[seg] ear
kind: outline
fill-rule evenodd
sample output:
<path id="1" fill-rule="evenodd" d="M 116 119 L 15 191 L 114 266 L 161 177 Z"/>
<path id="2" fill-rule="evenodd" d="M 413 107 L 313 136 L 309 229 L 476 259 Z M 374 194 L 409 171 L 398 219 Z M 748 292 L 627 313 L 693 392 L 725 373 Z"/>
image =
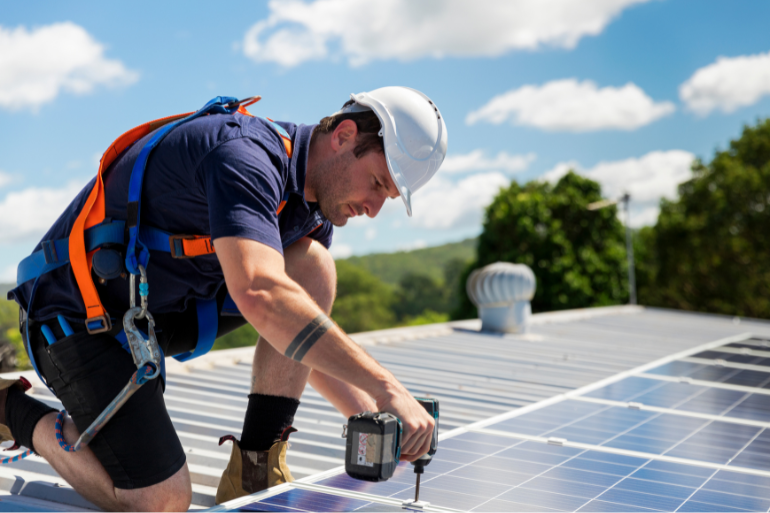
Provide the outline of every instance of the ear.
<path id="1" fill-rule="evenodd" d="M 332 134 L 331 141 L 332 148 L 335 153 L 352 149 L 355 145 L 355 141 L 358 133 L 358 129 L 356 123 L 349 119 L 341 121 Z"/>

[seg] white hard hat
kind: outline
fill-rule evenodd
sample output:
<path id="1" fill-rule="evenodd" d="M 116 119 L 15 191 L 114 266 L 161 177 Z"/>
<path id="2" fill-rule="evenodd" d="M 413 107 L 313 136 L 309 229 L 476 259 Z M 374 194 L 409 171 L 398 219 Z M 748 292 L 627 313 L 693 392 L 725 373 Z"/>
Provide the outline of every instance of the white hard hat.
<path id="1" fill-rule="evenodd" d="M 382 125 L 379 135 L 383 137 L 386 161 L 391 175 L 406 206 L 408 215 L 412 216 L 411 195 L 429 181 L 439 168 L 445 157 L 447 149 L 447 131 L 445 123 L 436 105 L 425 95 L 419 91 L 407 87 L 391 86 L 357 94 L 351 94 L 351 99 L 355 102 L 335 114 L 362 112 L 370 109 L 375 112 Z"/>

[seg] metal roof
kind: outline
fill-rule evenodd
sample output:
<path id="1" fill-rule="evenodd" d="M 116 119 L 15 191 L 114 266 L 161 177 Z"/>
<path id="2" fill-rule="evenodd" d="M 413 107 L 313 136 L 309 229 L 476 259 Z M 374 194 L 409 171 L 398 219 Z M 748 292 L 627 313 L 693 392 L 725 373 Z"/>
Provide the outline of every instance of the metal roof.
<path id="1" fill-rule="evenodd" d="M 351 335 L 416 395 L 437 397 L 441 402 L 441 431 L 451 430 L 568 392 L 668 355 L 712 341 L 747 332 L 770 337 L 770 322 L 740 320 L 727 317 L 629 306 L 566 311 L 533 315 L 529 334 L 505 335 L 480 332 L 480 321 L 472 320 Z M 165 403 L 186 451 L 193 482 L 193 508 L 211 507 L 218 480 L 229 458 L 230 446 L 217 447 L 219 437 L 230 432 L 239 437 L 249 388 L 253 347 L 215 352 L 182 365 L 169 359 Z M 300 431 L 292 435 L 288 461 L 296 479 L 338 467 L 343 463 L 344 441 L 340 436 L 344 418 L 312 388 L 306 388 L 294 424 Z M 0 468 L 0 509 L 81 510 L 89 506 L 40 457 L 35 456 Z M 25 373 L 34 385 L 31 394 L 57 407 L 57 401 L 35 376 Z"/>

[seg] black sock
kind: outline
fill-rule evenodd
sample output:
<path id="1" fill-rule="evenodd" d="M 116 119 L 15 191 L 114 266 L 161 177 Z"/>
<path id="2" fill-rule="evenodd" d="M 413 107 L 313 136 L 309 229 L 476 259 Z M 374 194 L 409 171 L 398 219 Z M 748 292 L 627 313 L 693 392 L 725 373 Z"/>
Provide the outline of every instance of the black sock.
<path id="1" fill-rule="evenodd" d="M 34 451 L 32 440 L 35 427 L 42 417 L 51 412 L 58 411 L 49 406 L 25 394 L 26 393 L 17 386 L 13 386 L 8 389 L 6 401 L 5 410 L 6 424 L 13 435 L 17 443 Z"/>
<path id="2" fill-rule="evenodd" d="M 241 449 L 256 451 L 265 451 L 270 449 L 274 442 L 280 439 L 283 432 L 286 428 L 292 425 L 296 411 L 301 401 L 292 398 L 259 394 L 250 394 L 248 407 L 246 412 L 240 444 Z"/>

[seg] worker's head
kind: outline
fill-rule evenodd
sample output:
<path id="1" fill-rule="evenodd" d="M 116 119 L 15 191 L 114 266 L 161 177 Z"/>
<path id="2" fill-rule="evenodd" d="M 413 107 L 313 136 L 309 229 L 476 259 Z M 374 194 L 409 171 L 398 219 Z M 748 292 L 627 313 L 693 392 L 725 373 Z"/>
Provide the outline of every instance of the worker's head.
<path id="1" fill-rule="evenodd" d="M 430 99 L 418 91 L 402 87 L 388 87 L 352 96 L 339 112 L 322 119 L 312 134 L 313 145 L 319 145 L 321 158 L 315 159 L 307 184 L 318 202 L 323 213 L 334 225 L 343 226 L 349 217 L 365 214 L 373 218 L 380 211 L 385 199 L 401 196 L 411 217 L 411 194 L 424 185 L 435 173 L 443 161 L 447 146 L 446 126 L 437 108 Z"/>

